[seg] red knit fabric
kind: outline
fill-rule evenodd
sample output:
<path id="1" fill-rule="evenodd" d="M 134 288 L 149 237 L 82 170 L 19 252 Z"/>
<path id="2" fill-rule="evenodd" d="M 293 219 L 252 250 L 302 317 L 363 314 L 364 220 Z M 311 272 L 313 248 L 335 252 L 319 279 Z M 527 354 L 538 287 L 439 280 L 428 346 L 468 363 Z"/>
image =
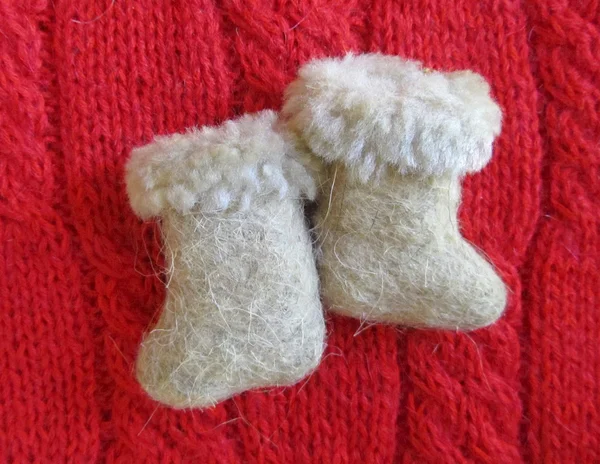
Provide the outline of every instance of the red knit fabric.
<path id="1" fill-rule="evenodd" d="M 404 0 L 137 0 L 2 0 L 0 10 L 0 462 L 369 463 L 600 463 L 600 59 L 600 6 L 599 1 L 517 0 Z M 293 77 L 299 64 L 315 56 L 338 55 L 350 50 L 394 53 L 445 70 L 471 68 L 487 77 L 506 117 L 492 163 L 481 173 L 466 180 L 461 217 L 464 234 L 487 254 L 511 288 L 508 314 L 492 328 L 464 335 L 378 326 L 366 327 L 353 320 L 331 316 L 327 355 L 316 373 L 294 388 L 246 393 L 207 411 L 178 412 L 158 406 L 142 393 L 131 372 L 141 335 L 160 310 L 165 288 L 155 271 L 160 262 L 160 238 L 153 224 L 140 224 L 129 209 L 123 183 L 123 165 L 132 147 L 190 126 L 216 123 L 248 111 L 280 107 L 284 87 Z"/>

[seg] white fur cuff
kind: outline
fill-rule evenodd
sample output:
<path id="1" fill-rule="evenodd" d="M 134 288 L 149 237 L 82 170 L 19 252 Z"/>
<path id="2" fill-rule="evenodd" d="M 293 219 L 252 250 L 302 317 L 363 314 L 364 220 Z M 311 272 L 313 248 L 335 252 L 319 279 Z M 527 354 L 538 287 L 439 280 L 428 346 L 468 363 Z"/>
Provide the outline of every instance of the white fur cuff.
<path id="1" fill-rule="evenodd" d="M 298 79 L 288 88 L 283 114 L 289 128 L 297 137 L 302 138 L 313 152 L 328 162 L 342 161 L 364 181 L 390 164 L 402 174 L 438 175 L 444 173 L 462 174 L 477 171 L 484 167 L 491 157 L 493 140 L 501 130 L 501 110 L 490 96 L 488 83 L 478 74 L 468 71 L 444 73 L 422 69 L 419 63 L 392 56 L 370 54 L 354 56 L 350 54 L 342 58 L 331 58 L 313 61 L 301 68 Z"/>
<path id="2" fill-rule="evenodd" d="M 276 115 L 273 111 L 265 111 L 225 122 L 222 126 L 193 129 L 189 133 L 156 138 L 153 143 L 133 150 L 132 155 L 126 167 L 127 190 L 132 208 L 142 219 L 156 216 L 166 209 L 173 209 L 181 213 L 186 213 L 196 206 L 205 211 L 213 211 L 229 209 L 247 209 L 255 197 L 273 194 L 283 197 L 297 198 L 303 196 L 312 199 L 315 194 L 314 181 L 304 167 L 291 153 L 291 147 L 275 129 Z"/>

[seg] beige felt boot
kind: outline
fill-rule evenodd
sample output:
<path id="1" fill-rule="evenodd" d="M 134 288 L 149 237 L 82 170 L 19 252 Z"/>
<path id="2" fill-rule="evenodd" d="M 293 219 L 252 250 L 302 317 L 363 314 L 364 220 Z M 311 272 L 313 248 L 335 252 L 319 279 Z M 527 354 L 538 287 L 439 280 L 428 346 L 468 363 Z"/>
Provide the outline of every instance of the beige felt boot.
<path id="1" fill-rule="evenodd" d="M 144 339 L 139 352 L 136 369 L 139 382 L 153 399 L 177 408 L 210 406 L 233 395 L 252 388 L 293 384 L 311 372 L 319 363 L 324 347 L 325 330 L 313 252 L 303 213 L 302 197 L 314 198 L 315 190 L 313 180 L 302 165 L 289 154 L 289 148 L 273 127 L 276 117 L 274 113 L 267 111 L 227 122 L 223 126 L 160 138 L 150 145 L 134 150 L 127 166 L 127 189 L 133 209 L 142 218 L 160 216 L 168 274 L 168 289 L 164 308 L 158 323 Z"/>
<path id="2" fill-rule="evenodd" d="M 470 72 L 441 73 L 424 70 L 417 63 L 394 57 L 372 54 L 314 61 L 300 69 L 299 78 L 288 88 L 282 117 L 299 147 L 323 160 L 327 173 L 321 183 L 318 210 L 314 220 L 320 251 L 321 286 L 325 302 L 333 311 L 362 319 L 423 327 L 470 330 L 491 324 L 502 314 L 506 301 L 505 286 L 492 267 L 460 234 L 457 213 L 460 200 L 460 177 L 485 167 L 491 156 L 493 141 L 501 129 L 501 111 L 489 95 L 489 87 L 482 77 Z"/>

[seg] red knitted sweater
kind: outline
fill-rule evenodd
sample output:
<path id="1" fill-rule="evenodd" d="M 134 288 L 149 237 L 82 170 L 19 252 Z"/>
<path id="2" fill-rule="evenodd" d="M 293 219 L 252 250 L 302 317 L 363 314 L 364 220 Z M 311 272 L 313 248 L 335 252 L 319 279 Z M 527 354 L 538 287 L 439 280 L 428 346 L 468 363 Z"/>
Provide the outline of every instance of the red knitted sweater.
<path id="1" fill-rule="evenodd" d="M 595 0 L 568 3 L 562 0 L 400 0 L 52 0 L 1 0 L 0 9 L 0 462 L 380 463 L 520 463 L 600 463 L 600 214 L 600 4 Z M 467 334 L 420 331 L 385 326 L 361 327 L 352 319 L 330 317 L 327 355 L 316 373 L 294 388 L 246 393 L 207 411 L 178 412 L 158 406 L 142 393 L 131 372 L 140 338 L 159 310 L 165 293 L 154 271 L 160 260 L 160 238 L 152 224 L 140 224 L 129 208 L 123 185 L 123 165 L 132 147 L 190 126 L 216 123 L 245 112 L 280 107 L 283 87 L 293 78 L 299 64 L 311 58 L 353 51 L 382 51 L 424 61 L 426 66 L 447 70 L 470 68 L 486 76 L 505 114 L 502 135 L 496 143 L 494 160 L 483 172 L 466 180 L 461 217 L 464 234 L 496 264 L 511 289 L 507 315 L 492 328 Z"/>

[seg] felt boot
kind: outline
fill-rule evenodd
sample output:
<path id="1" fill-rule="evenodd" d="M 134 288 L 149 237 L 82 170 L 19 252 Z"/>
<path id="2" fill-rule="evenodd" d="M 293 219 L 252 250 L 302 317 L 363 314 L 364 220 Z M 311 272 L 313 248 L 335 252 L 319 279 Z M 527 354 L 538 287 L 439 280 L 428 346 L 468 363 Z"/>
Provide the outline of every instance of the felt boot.
<path id="1" fill-rule="evenodd" d="M 137 360 L 136 372 L 139 382 L 153 399 L 177 408 L 206 407 L 251 388 L 294 384 L 311 372 L 319 363 L 324 347 L 325 327 L 319 295 L 316 265 L 303 211 L 302 197 L 313 198 L 316 190 L 312 178 L 303 166 L 289 154 L 289 147 L 274 128 L 276 114 L 266 111 L 228 122 L 217 128 L 208 127 L 181 135 L 157 138 L 154 143 L 134 150 L 127 166 L 127 187 L 132 208 L 141 218 L 160 217 L 168 275 L 167 294 L 163 311 L 156 325 L 143 339 Z"/>
<path id="2" fill-rule="evenodd" d="M 507 290 L 493 267 L 461 236 L 457 216 L 461 190 L 460 177 L 485 167 L 491 156 L 493 139 L 500 133 L 501 111 L 489 95 L 489 87 L 481 76 L 467 71 L 444 73 L 421 69 L 420 64 L 395 57 L 370 54 L 313 61 L 301 69 L 297 80 L 288 88 L 282 117 L 299 148 L 313 154 L 324 162 L 326 173 L 321 181 L 318 208 L 314 220 L 319 247 L 319 263 L 323 299 L 332 311 L 367 320 L 421 327 L 470 330 L 493 323 L 504 311 Z"/>

